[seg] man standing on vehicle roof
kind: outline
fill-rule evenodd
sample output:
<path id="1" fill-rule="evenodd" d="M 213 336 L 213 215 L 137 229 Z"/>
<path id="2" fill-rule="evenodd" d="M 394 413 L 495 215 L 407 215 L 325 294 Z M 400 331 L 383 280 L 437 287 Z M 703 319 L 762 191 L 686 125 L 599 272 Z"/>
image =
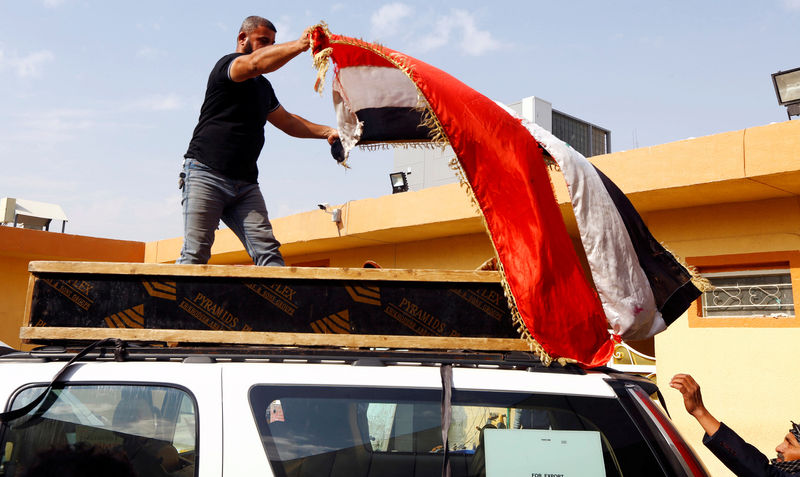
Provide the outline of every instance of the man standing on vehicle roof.
<path id="1" fill-rule="evenodd" d="M 244 20 L 237 38 L 236 52 L 223 57 L 217 62 L 209 76 L 205 98 L 197 125 L 185 156 L 183 171 L 180 176 L 184 222 L 184 242 L 178 264 L 207 263 L 220 219 L 228 225 L 241 241 L 256 265 L 283 266 L 284 262 L 279 250 L 280 243 L 275 239 L 262 195 L 257 182 L 258 174 L 256 163 L 264 143 L 264 125 L 267 120 L 288 135 L 303 138 L 323 138 L 333 145 L 338 137 L 337 129 L 313 123 L 284 109 L 278 101 L 269 81 L 261 75 L 273 72 L 310 47 L 309 30 L 304 31 L 299 39 L 275 45 L 276 27 L 268 20 L 255 15 Z"/>
<path id="2" fill-rule="evenodd" d="M 700 387 L 689 374 L 676 374 L 669 385 L 682 393 L 686 410 L 698 421 L 706 433 L 702 442 L 733 472 L 738 476 L 787 476 L 800 475 L 800 426 L 792 422 L 793 427 L 776 448 L 777 458 L 771 461 L 755 447 L 747 443 L 733 431 L 710 414 L 703 404 Z"/>

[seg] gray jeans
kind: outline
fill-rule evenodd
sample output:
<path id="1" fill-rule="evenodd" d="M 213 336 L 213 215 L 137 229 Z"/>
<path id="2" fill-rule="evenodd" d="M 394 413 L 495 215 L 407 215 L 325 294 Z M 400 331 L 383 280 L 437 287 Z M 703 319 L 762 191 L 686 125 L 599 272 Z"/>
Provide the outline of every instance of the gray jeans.
<path id="1" fill-rule="evenodd" d="M 182 192 L 182 203 L 184 222 L 184 243 L 177 264 L 205 264 L 209 260 L 216 230 L 221 220 L 233 231 L 243 244 L 256 266 L 284 266 L 284 261 L 279 251 L 280 243 L 275 239 L 264 201 L 258 185 L 244 181 L 231 179 L 214 170 L 194 159 L 185 159 L 184 164 L 184 172 Z"/>

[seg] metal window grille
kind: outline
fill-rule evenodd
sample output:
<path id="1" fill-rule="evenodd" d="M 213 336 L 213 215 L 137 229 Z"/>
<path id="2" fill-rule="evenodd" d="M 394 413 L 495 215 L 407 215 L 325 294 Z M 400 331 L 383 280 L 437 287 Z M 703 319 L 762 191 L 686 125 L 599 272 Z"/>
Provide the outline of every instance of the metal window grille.
<path id="1" fill-rule="evenodd" d="M 702 313 L 704 317 L 712 318 L 731 317 L 753 317 L 757 316 L 776 317 L 795 317 L 790 271 L 786 269 L 767 270 L 715 273 L 704 274 L 716 288 L 704 293 L 702 297 Z"/>

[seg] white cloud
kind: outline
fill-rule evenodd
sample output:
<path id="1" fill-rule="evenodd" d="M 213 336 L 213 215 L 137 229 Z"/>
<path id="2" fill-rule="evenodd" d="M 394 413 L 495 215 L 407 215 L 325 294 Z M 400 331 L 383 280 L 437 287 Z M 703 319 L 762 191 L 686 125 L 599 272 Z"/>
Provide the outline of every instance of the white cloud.
<path id="1" fill-rule="evenodd" d="M 30 112 L 22 114 L 13 114 L 6 118 L 0 129 L 0 157 L 13 157 L 23 161 L 14 166 L 14 174 L 20 175 L 26 170 L 35 170 L 37 175 L 48 175 L 44 171 L 51 167 L 44 158 L 61 157 L 65 147 L 76 143 L 80 139 L 86 139 L 94 132 L 108 127 L 108 124 L 100 120 L 96 113 L 88 110 L 78 110 L 62 109 L 40 112 Z M 2 175 L 2 182 L 10 180 L 6 175 Z M 63 163 L 59 162 L 59 167 L 63 167 Z"/>
<path id="2" fill-rule="evenodd" d="M 52 140 L 64 140 L 71 139 L 75 132 L 92 129 L 97 126 L 96 113 L 90 110 L 74 109 L 61 109 L 37 113 L 31 113 L 23 116 L 21 123 L 33 136 L 45 141 Z"/>
<path id="3" fill-rule="evenodd" d="M 7 140 L 27 148 L 29 152 L 53 154 L 67 142 L 75 141 L 79 137 L 101 126 L 100 122 L 88 111 L 70 110 L 55 110 L 41 113 L 32 113 L 22 116 L 12 136 Z"/>
<path id="4" fill-rule="evenodd" d="M 128 109 L 139 111 L 173 111 L 183 108 L 184 102 L 183 100 L 179 95 L 172 93 L 166 94 L 157 94 L 144 97 L 130 103 L 127 108 Z"/>
<path id="5" fill-rule="evenodd" d="M 439 17 L 433 30 L 429 35 L 425 36 L 418 42 L 418 46 L 424 50 L 432 50 L 454 42 L 464 54 L 476 56 L 505 47 L 503 43 L 494 38 L 489 31 L 479 29 L 472 14 L 464 10 L 451 10 L 450 15 Z"/>
<path id="6" fill-rule="evenodd" d="M 463 54 L 477 56 L 509 46 L 498 40 L 487 30 L 483 30 L 478 27 L 474 14 L 462 9 L 453 9 L 447 15 L 423 14 L 415 14 L 415 10 L 409 5 L 402 3 L 389 3 L 379 8 L 371 17 L 372 36 L 379 41 L 384 41 L 390 37 L 398 36 L 410 43 L 413 49 L 428 51 L 448 46 Z"/>
<path id="7" fill-rule="evenodd" d="M 164 194 L 160 192 L 147 194 L 123 185 L 123 187 L 112 189 L 96 189 L 92 192 L 78 195 L 72 201 L 60 203 L 68 212 L 70 219 L 66 226 L 67 232 L 96 237 L 105 237 L 126 240 L 151 241 L 180 236 L 182 220 L 180 201 L 180 195 L 176 193 Z"/>
<path id="8" fill-rule="evenodd" d="M 105 131 L 117 127 L 118 123 L 108 120 L 106 113 L 100 110 L 88 109 L 66 109 L 30 112 L 16 115 L 9 124 L 0 131 L 0 142 L 6 142 L 16 144 L 22 144 L 31 149 L 42 150 L 51 150 L 59 147 L 63 142 L 72 141 L 83 135 L 101 130 Z"/>
<path id="9" fill-rule="evenodd" d="M 48 194 L 52 197 L 66 196 L 74 194 L 81 189 L 81 184 L 74 178 L 67 178 L 62 175 L 54 176 L 46 167 L 47 161 L 35 155 L 32 157 L 25 157 L 26 165 L 41 164 L 41 168 L 34 172 L 27 168 L 21 171 L 7 171 L 2 178 L 2 188 L 6 194 L 11 193 L 15 194 L 24 190 L 27 195 L 21 198 L 38 200 Z"/>
<path id="10" fill-rule="evenodd" d="M 65 3 L 65 0 L 43 0 L 43 5 L 48 8 L 55 8 Z"/>
<path id="11" fill-rule="evenodd" d="M 400 30 L 402 21 L 413 13 L 413 9 L 407 5 L 402 3 L 391 3 L 383 6 L 371 16 L 371 24 L 373 35 L 379 37 L 385 37 L 393 35 Z"/>
<path id="12" fill-rule="evenodd" d="M 54 54 L 48 50 L 43 50 L 31 53 L 26 56 L 19 56 L 13 53 L 7 55 L 0 49 L 0 70 L 8 68 L 21 78 L 37 78 L 42 76 L 43 68 L 45 64 L 54 60 Z"/>
<path id="13" fill-rule="evenodd" d="M 800 0 L 783 0 L 783 3 L 786 8 L 790 10 L 800 10 Z"/>
<path id="14" fill-rule="evenodd" d="M 148 95 L 137 99 L 118 101 L 99 109 L 72 109 L 66 108 L 24 113 L 11 118 L 8 124 L 0 129 L 0 152 L 5 153 L 4 148 L 10 151 L 21 146 L 24 150 L 53 151 L 63 147 L 63 144 L 102 131 L 113 131 L 121 128 L 132 129 L 146 129 L 152 126 L 148 123 L 139 124 L 128 114 L 121 114 L 129 120 L 124 123 L 120 122 L 121 113 L 143 113 L 163 112 L 179 110 L 184 107 L 185 101 L 180 95 L 172 93 Z"/>
<path id="15" fill-rule="evenodd" d="M 452 24 L 448 18 L 443 17 L 438 19 L 435 26 L 428 35 L 421 37 L 417 44 L 423 51 L 426 51 L 436 49 L 448 43 L 449 41 L 452 29 Z"/>

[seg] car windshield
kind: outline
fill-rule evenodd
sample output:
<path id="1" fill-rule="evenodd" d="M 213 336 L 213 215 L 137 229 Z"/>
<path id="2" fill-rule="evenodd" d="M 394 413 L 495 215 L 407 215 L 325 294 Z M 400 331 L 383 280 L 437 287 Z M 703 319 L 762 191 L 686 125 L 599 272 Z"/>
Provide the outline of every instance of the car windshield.
<path id="1" fill-rule="evenodd" d="M 250 401 L 266 452 L 276 475 L 290 477 L 318 475 L 339 476 L 441 476 L 444 456 L 441 427 L 441 394 L 440 390 L 263 385 L 251 388 Z M 551 475 L 611 476 L 632 475 L 658 476 L 664 473 L 644 438 L 615 398 L 519 393 L 453 390 L 447 450 L 452 476 Z"/>
<path id="2" fill-rule="evenodd" d="M 58 389 L 53 389 L 31 413 L 12 421 L 4 428 L 0 443 L 0 476 L 7 477 L 27 475 L 48 475 L 60 468 L 59 474 L 71 475 L 64 466 L 69 466 L 72 471 L 86 465 L 97 470 L 107 464 L 117 477 L 130 475 L 143 476 L 195 476 L 195 452 L 197 444 L 196 407 L 193 398 L 185 391 L 171 387 L 151 385 L 68 385 Z M 10 409 L 19 409 L 32 401 L 45 390 L 41 385 L 22 389 L 13 399 Z"/>

